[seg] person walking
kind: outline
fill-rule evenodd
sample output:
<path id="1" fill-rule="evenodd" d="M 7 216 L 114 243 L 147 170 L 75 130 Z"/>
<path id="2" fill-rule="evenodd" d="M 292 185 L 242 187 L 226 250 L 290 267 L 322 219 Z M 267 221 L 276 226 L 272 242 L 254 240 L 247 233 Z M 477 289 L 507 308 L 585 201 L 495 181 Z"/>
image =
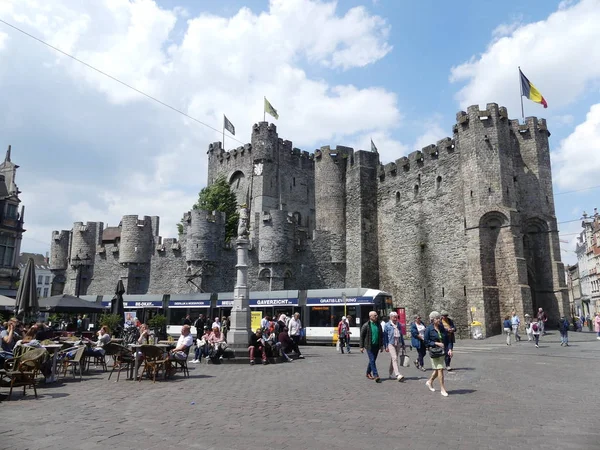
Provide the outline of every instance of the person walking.
<path id="1" fill-rule="evenodd" d="M 520 342 L 521 338 L 518 332 L 520 321 L 519 316 L 517 315 L 515 310 L 513 310 L 512 313 L 511 322 L 513 334 L 514 334 L 515 342 Z"/>
<path id="2" fill-rule="evenodd" d="M 430 356 L 432 363 L 433 373 L 426 383 L 430 391 L 435 392 L 433 384 L 436 378 L 439 378 L 440 384 L 440 391 L 442 396 L 447 397 L 448 393 L 446 390 L 444 382 L 444 357 L 447 352 L 452 353 L 451 349 L 446 350 L 448 345 L 448 335 L 442 324 L 440 312 L 432 311 L 429 316 L 431 324 L 425 329 L 424 341 L 429 350 Z"/>
<path id="3" fill-rule="evenodd" d="M 378 314 L 374 311 L 369 311 L 369 321 L 362 325 L 360 333 L 360 352 L 363 353 L 366 349 L 369 360 L 366 372 L 366 378 L 374 380 L 378 383 L 381 382 L 376 365 L 376 360 L 379 352 L 383 352 L 383 332 L 378 321 Z"/>
<path id="4" fill-rule="evenodd" d="M 400 355 L 400 351 L 405 349 L 405 344 L 402 332 L 402 328 L 398 320 L 398 314 L 392 311 L 389 315 L 389 320 L 384 327 L 383 340 L 384 350 L 390 354 L 389 376 L 396 378 L 399 382 L 404 381 L 404 376 L 400 373 L 398 365 L 398 359 Z"/>
<path id="5" fill-rule="evenodd" d="M 344 346 L 346 346 L 349 354 L 350 352 L 349 347 L 347 343 L 349 332 L 349 327 L 346 316 L 343 316 L 340 321 L 338 325 L 338 332 L 339 348 L 341 353 L 344 354 Z"/>
<path id="6" fill-rule="evenodd" d="M 533 340 L 532 333 L 532 327 L 531 329 L 532 321 L 531 317 L 528 313 L 524 315 L 525 321 L 526 332 L 528 339 L 528 341 L 532 341 Z"/>
<path id="7" fill-rule="evenodd" d="M 424 364 L 424 357 L 426 353 L 427 349 L 426 345 L 424 341 L 425 325 L 422 323 L 420 315 L 416 315 L 410 329 L 411 335 L 411 343 L 412 347 L 416 349 L 418 355 L 414 362 L 416 368 L 422 371 L 426 371 Z"/>
<path id="8" fill-rule="evenodd" d="M 564 317 L 566 316 L 562 315 L 559 321 L 559 330 L 561 338 L 561 346 L 569 346 L 568 341 L 568 337 L 569 321 Z"/>
<path id="9" fill-rule="evenodd" d="M 504 333 L 506 336 L 506 345 L 509 346 L 511 345 L 511 338 L 512 326 L 511 321 L 509 316 L 508 315 L 504 317 L 503 326 Z"/>
<path id="10" fill-rule="evenodd" d="M 539 327 L 541 328 L 540 331 L 544 336 L 546 333 L 545 329 L 545 325 L 547 321 L 547 315 L 543 310 L 541 307 L 538 310 L 537 318 Z"/>
<path id="11" fill-rule="evenodd" d="M 445 362 L 445 366 L 447 371 L 452 371 L 451 365 L 451 361 L 453 352 L 449 352 L 448 350 L 452 350 L 455 342 L 455 333 L 456 329 L 453 320 L 449 317 L 449 313 L 443 309 L 441 312 L 442 320 L 442 324 L 448 334 L 448 345 L 446 349 Z"/>
<path id="12" fill-rule="evenodd" d="M 301 333 L 302 329 L 302 323 L 300 319 L 300 313 L 295 313 L 293 317 L 288 324 L 289 334 L 292 339 L 297 346 L 300 342 Z"/>
<path id="13" fill-rule="evenodd" d="M 531 330 L 535 345 L 536 348 L 539 348 L 539 339 L 540 335 L 541 325 L 542 321 L 538 322 L 533 321 L 531 324 Z"/>
<path id="14" fill-rule="evenodd" d="M 597 334 L 597 340 L 600 340 L 600 313 L 596 312 L 595 314 L 594 323 L 594 329 Z"/>

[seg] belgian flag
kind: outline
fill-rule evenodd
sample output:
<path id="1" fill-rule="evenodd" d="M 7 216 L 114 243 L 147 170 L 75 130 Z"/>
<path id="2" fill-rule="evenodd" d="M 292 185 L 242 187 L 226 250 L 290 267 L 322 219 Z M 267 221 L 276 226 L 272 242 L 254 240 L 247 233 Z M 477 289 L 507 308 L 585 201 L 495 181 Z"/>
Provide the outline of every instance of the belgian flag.
<path id="1" fill-rule="evenodd" d="M 526 97 L 534 102 L 542 104 L 544 108 L 547 108 L 547 102 L 541 94 L 522 72 L 519 67 L 521 86 L 521 95 Z"/>

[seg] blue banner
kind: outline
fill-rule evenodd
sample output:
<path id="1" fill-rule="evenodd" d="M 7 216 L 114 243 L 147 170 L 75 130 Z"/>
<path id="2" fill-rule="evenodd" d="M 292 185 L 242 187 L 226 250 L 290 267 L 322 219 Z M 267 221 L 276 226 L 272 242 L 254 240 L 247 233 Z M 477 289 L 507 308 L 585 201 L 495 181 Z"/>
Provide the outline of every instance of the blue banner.
<path id="1" fill-rule="evenodd" d="M 248 304 L 252 307 L 262 307 L 277 306 L 298 305 L 298 298 L 281 298 L 279 299 L 250 299 Z"/>
<path id="2" fill-rule="evenodd" d="M 210 300 L 172 300 L 168 302 L 168 306 L 172 308 L 208 308 L 212 305 Z"/>
<path id="3" fill-rule="evenodd" d="M 322 298 L 307 298 L 307 305 L 333 305 L 356 304 L 373 304 L 373 298 L 369 297 L 347 297 L 345 300 L 341 297 Z"/>
<path id="4" fill-rule="evenodd" d="M 217 307 L 232 307 L 234 302 L 234 300 L 232 299 L 230 300 L 218 300 L 217 303 Z"/>
<path id="5" fill-rule="evenodd" d="M 161 301 L 124 301 L 124 307 L 127 308 L 162 308 L 163 306 L 163 302 Z"/>

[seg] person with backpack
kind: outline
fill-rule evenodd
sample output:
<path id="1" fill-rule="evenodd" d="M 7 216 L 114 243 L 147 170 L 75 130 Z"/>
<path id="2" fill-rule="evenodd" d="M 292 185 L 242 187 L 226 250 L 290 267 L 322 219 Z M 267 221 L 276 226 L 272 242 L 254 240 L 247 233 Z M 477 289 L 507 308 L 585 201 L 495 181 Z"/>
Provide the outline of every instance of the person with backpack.
<path id="1" fill-rule="evenodd" d="M 535 321 L 531 323 L 531 327 L 532 333 L 536 348 L 539 348 L 539 340 L 541 327 L 540 322 L 535 322 Z"/>

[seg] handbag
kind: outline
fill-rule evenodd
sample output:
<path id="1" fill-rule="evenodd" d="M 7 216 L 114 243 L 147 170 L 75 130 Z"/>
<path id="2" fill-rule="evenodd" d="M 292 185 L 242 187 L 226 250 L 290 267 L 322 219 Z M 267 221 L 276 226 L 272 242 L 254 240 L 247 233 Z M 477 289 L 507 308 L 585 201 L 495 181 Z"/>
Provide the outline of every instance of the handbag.
<path id="1" fill-rule="evenodd" d="M 400 362 L 401 366 L 405 367 L 409 367 L 410 365 L 410 359 L 408 355 L 406 355 L 404 348 L 400 357 Z"/>
<path id="2" fill-rule="evenodd" d="M 445 353 L 443 348 L 436 346 L 434 347 L 430 347 L 429 350 L 429 356 L 432 358 L 438 358 L 444 356 Z"/>

